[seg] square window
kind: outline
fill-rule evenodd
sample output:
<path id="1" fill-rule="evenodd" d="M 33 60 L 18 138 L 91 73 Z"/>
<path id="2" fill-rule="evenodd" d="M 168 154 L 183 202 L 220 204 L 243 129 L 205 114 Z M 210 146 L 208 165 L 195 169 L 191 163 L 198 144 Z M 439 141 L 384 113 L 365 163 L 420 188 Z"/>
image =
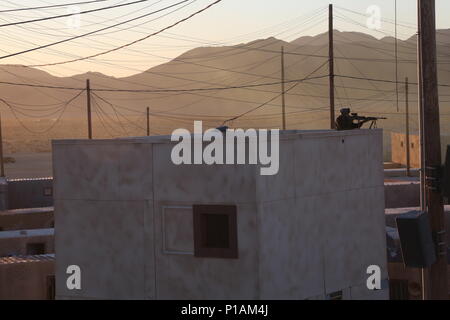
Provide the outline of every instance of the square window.
<path id="1" fill-rule="evenodd" d="M 53 188 L 51 187 L 45 187 L 44 190 L 44 196 L 48 197 L 53 195 Z"/>
<path id="2" fill-rule="evenodd" d="M 236 206 L 224 205 L 193 205 L 194 233 L 194 255 L 197 257 L 224 258 L 234 259 L 238 258 L 237 233 L 237 227 Z"/>
<path id="3" fill-rule="evenodd" d="M 28 243 L 26 246 L 26 254 L 29 255 L 40 255 L 45 254 L 46 247 L 45 243 Z"/>
<path id="4" fill-rule="evenodd" d="M 206 224 L 203 226 L 205 233 L 202 245 L 208 248 L 229 248 L 230 243 L 229 240 L 229 219 L 228 215 L 224 214 L 203 214 L 201 218 L 202 223 Z"/>

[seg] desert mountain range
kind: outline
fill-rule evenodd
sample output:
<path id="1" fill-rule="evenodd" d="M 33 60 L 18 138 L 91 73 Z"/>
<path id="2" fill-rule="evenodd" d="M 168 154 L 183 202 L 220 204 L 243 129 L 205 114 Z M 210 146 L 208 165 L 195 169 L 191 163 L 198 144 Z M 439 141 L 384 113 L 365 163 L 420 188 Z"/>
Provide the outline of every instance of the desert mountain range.
<path id="1" fill-rule="evenodd" d="M 90 79 L 92 88 L 146 90 L 208 88 L 280 82 L 280 48 L 284 46 L 286 81 L 304 78 L 327 61 L 328 49 L 328 34 L 324 33 L 313 37 L 302 37 L 291 42 L 287 42 L 274 38 L 256 40 L 252 42 L 229 47 L 200 47 L 186 52 L 171 61 L 125 78 L 118 78 L 94 72 L 67 77 L 57 77 L 41 70 L 15 65 L 0 65 L 0 81 L 6 82 L 39 84 L 68 87 L 85 87 L 85 79 Z M 281 123 L 280 112 L 281 98 L 275 98 L 280 92 L 280 84 L 252 88 L 184 93 L 150 93 L 96 92 L 100 96 L 114 104 L 128 109 L 116 109 L 128 116 L 135 114 L 129 109 L 144 113 L 146 106 L 150 107 L 153 123 L 165 122 L 171 127 L 188 126 L 194 119 L 206 121 L 208 126 L 218 126 L 226 119 L 232 118 L 272 99 L 270 103 L 230 124 L 234 126 L 255 127 L 279 127 Z M 352 77 L 395 80 L 394 39 L 390 37 L 378 39 L 364 33 L 342 32 L 335 30 L 335 73 Z M 395 84 L 336 77 L 336 110 L 345 105 L 362 115 L 386 116 L 390 119 L 379 125 L 389 130 L 402 130 L 404 125 L 403 118 L 405 96 L 403 83 L 399 85 L 399 113 L 396 104 Z M 328 124 L 328 78 L 322 78 L 301 83 L 287 93 L 286 100 L 288 119 L 288 128 L 326 128 Z M 0 84 L 0 97 L 23 108 L 34 109 L 44 108 L 68 100 L 75 95 L 75 91 L 15 86 Z M 414 36 L 404 41 L 398 40 L 399 65 L 398 78 L 402 82 L 407 76 L 411 82 L 409 99 L 412 116 L 412 131 L 417 124 L 416 116 L 417 102 L 416 73 L 416 40 Z M 439 83 L 450 84 L 450 30 L 438 30 Z M 75 120 L 85 118 L 86 97 L 83 93 L 67 110 L 63 118 Z M 443 130 L 450 130 L 445 124 L 445 114 L 450 113 L 450 88 L 440 87 Z M 108 113 L 113 114 L 113 110 L 103 101 L 93 98 Z M 328 75 L 327 63 L 312 76 Z M 12 113 L 2 104 L 2 116 L 11 119 Z M 295 83 L 286 83 L 286 89 L 290 89 Z M 46 112 L 49 118 L 57 117 Z"/>

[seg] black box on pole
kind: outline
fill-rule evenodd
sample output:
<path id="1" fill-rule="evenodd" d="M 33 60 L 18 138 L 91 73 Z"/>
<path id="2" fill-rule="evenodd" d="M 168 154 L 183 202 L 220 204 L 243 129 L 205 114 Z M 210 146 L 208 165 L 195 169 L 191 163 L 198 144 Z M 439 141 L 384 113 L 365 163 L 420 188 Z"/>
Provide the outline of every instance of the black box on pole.
<path id="1" fill-rule="evenodd" d="M 447 146 L 446 157 L 445 162 L 443 168 L 443 175 L 441 183 L 441 187 L 442 195 L 448 199 L 450 200 L 450 145 Z"/>
<path id="2" fill-rule="evenodd" d="M 396 218 L 397 227 L 400 239 L 401 249 L 404 263 L 406 267 L 421 268 L 426 268 L 433 264 L 436 260 L 436 252 L 429 220 L 428 214 L 420 211 L 411 211 Z"/>

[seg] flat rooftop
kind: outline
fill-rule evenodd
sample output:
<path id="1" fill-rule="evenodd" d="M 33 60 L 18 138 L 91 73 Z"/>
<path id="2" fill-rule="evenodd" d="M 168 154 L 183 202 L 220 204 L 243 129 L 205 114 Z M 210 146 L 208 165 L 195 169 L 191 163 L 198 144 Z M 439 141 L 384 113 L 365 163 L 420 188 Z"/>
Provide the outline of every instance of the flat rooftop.
<path id="1" fill-rule="evenodd" d="M 300 138 L 304 137 L 309 138 L 336 137 L 349 136 L 373 134 L 376 132 L 382 132 L 382 129 L 361 129 L 359 130 L 349 130 L 345 131 L 329 130 L 280 130 L 280 140 Z M 95 144 L 120 142 L 125 143 L 147 143 L 151 144 L 166 143 L 175 143 L 171 141 L 171 135 L 163 135 L 159 136 L 150 136 L 130 137 L 110 139 L 64 139 L 52 140 L 52 144 Z M 195 136 L 194 135 L 191 131 L 191 136 Z"/>
<path id="2" fill-rule="evenodd" d="M 53 236 L 54 234 L 54 228 L 47 228 L 45 229 L 34 229 L 20 230 L 0 231 L 0 239 L 21 238 L 33 237 L 42 236 Z"/>

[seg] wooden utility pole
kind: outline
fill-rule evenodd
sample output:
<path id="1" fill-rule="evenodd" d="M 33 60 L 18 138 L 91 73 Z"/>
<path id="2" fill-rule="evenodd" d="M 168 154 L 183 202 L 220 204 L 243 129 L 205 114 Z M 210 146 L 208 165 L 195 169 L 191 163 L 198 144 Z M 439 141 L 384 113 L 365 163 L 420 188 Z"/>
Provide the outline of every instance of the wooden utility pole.
<path id="1" fill-rule="evenodd" d="M 424 153 L 423 120 L 423 112 L 422 77 L 422 57 L 421 52 L 420 21 L 420 14 L 418 20 L 417 46 L 418 68 L 417 76 L 418 82 L 418 111 L 419 133 L 419 141 L 420 145 L 419 149 L 420 155 L 420 206 L 422 212 L 426 211 L 425 184 L 425 164 Z M 422 299 L 426 300 L 427 296 L 428 282 L 428 273 L 426 269 L 422 268 L 421 273 Z M 417 8 L 419 13 L 420 3 L 417 1 Z"/>
<path id="2" fill-rule="evenodd" d="M 425 170 L 427 206 L 432 232 L 437 244 L 437 261 L 426 270 L 428 274 L 428 279 L 425 284 L 428 286 L 425 291 L 427 299 L 448 299 L 447 258 L 447 250 L 445 232 L 445 221 L 442 194 L 429 184 L 437 177 L 437 170 L 441 165 L 440 123 L 439 114 L 439 104 L 437 74 L 436 41 L 435 8 L 435 0 L 419 0 L 419 12 L 420 29 L 419 33 L 420 41 L 422 85 L 423 107 L 424 145 Z"/>
<path id="3" fill-rule="evenodd" d="M 406 173 L 409 178 L 410 175 L 410 140 L 409 119 L 409 84 L 408 77 L 406 77 L 405 82 L 405 121 L 406 149 Z"/>
<path id="4" fill-rule="evenodd" d="M 281 49 L 281 80 L 282 100 L 282 129 L 285 130 L 286 130 L 286 123 L 285 104 L 285 75 L 284 56 L 284 46 L 282 46 Z"/>
<path id="5" fill-rule="evenodd" d="M 90 81 L 88 78 L 86 81 L 86 86 L 87 104 L 87 110 L 88 128 L 88 138 L 91 139 L 92 139 L 92 125 L 91 106 L 91 102 L 90 85 Z"/>
<path id="6" fill-rule="evenodd" d="M 2 128 L 2 123 L 1 114 L 0 116 L 0 177 L 5 177 L 4 162 L 3 145 Z"/>
<path id="7" fill-rule="evenodd" d="M 330 128 L 335 130 L 335 99 L 334 95 L 335 91 L 334 80 L 334 60 L 333 27 L 333 6 L 331 3 L 329 6 L 329 87 L 330 109 Z"/>
<path id="8" fill-rule="evenodd" d="M 147 126 L 147 136 L 150 136 L 150 114 L 149 107 L 147 107 L 146 110 L 146 118 L 147 122 L 146 120 Z"/>
<path id="9" fill-rule="evenodd" d="M 395 11 L 395 58 L 395 78 L 396 84 L 395 82 L 396 94 L 396 107 L 398 113 L 399 111 L 399 90 L 398 83 L 399 85 L 398 76 L 398 44 L 397 25 L 397 0 L 394 1 Z"/>
<path id="10" fill-rule="evenodd" d="M 420 154 L 420 202 L 421 210 L 424 211 L 426 210 L 425 185 L 425 166 L 424 151 L 423 118 L 423 106 L 422 83 L 423 83 L 422 76 L 422 56 L 421 52 L 420 21 L 420 15 L 418 18 L 417 49 L 418 71 L 417 73 L 418 87 L 418 112 L 419 134 L 419 138 L 420 146 L 419 150 Z M 418 13 L 420 4 L 418 1 Z"/>

